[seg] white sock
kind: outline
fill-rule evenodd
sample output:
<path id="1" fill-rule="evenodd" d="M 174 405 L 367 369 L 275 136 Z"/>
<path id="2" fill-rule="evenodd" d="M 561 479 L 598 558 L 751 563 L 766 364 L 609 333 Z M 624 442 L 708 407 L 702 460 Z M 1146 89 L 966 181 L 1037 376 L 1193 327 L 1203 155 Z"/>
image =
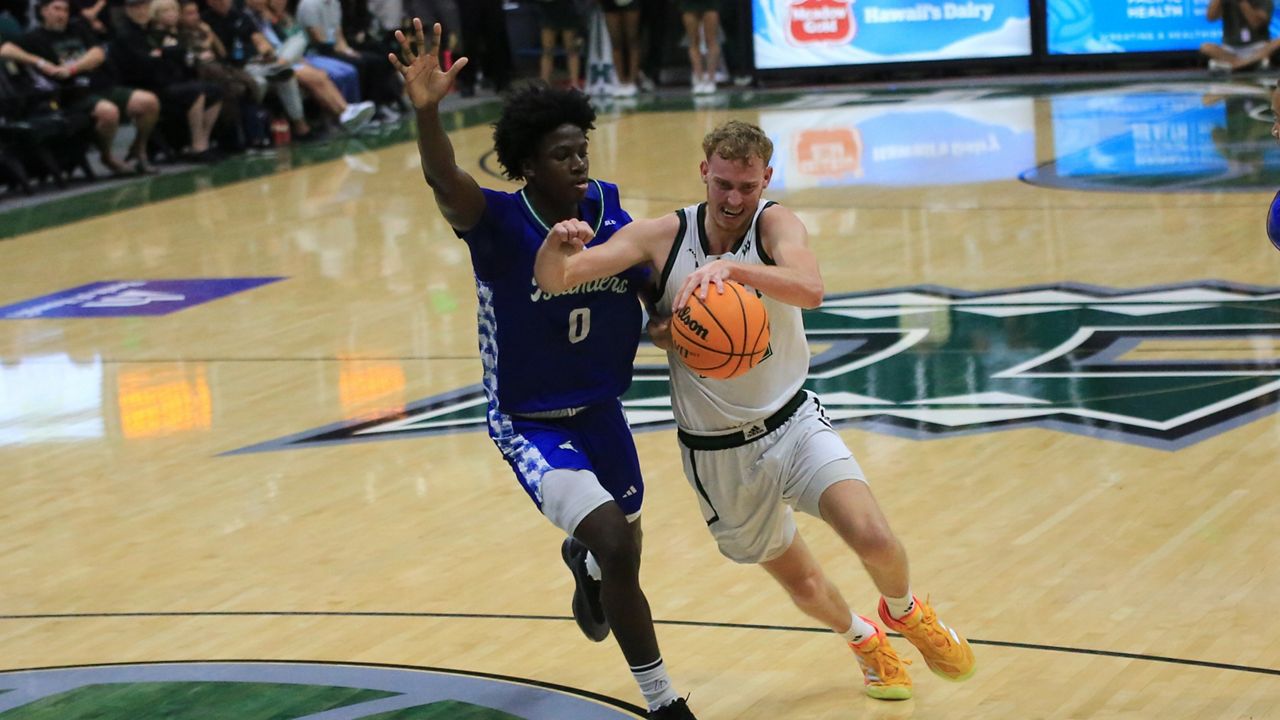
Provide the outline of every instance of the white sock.
<path id="1" fill-rule="evenodd" d="M 915 606 L 914 597 L 908 588 L 907 594 L 903 597 L 899 598 L 884 597 L 885 602 L 891 617 L 895 619 L 900 619 L 905 617 L 911 613 Z"/>
<path id="2" fill-rule="evenodd" d="M 851 613 L 851 626 L 849 630 L 841 634 L 848 642 L 856 644 L 863 642 L 867 638 L 876 634 L 876 628 L 861 617 L 855 613 Z"/>
<path id="3" fill-rule="evenodd" d="M 602 572 L 593 554 L 588 552 L 585 563 L 588 573 L 593 580 L 600 581 L 602 578 Z"/>
<path id="4" fill-rule="evenodd" d="M 642 666 L 630 668 L 650 710 L 655 710 L 679 698 L 673 687 L 662 659 L 658 659 Z"/>

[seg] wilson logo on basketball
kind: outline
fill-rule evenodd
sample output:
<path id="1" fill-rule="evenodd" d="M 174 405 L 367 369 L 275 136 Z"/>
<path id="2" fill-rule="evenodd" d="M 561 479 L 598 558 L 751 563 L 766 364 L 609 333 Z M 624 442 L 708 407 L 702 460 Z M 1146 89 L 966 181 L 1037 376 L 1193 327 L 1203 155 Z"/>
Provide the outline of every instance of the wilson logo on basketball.
<path id="1" fill-rule="evenodd" d="M 857 27 L 852 8 L 853 2 L 849 0 L 798 0 L 790 5 L 787 26 L 788 39 L 793 43 L 799 45 L 828 44 L 841 44 L 849 42 L 855 36 Z"/>
<path id="2" fill-rule="evenodd" d="M 693 334 L 704 340 L 708 338 L 709 330 L 704 325 L 692 317 L 691 311 L 689 306 L 685 306 L 677 315 L 677 319 L 683 325 Z"/>
<path id="3" fill-rule="evenodd" d="M 796 136 L 795 145 L 796 168 L 798 172 L 808 176 L 827 177 L 843 177 L 849 175 L 862 175 L 863 144 L 861 134 L 856 128 L 808 129 Z"/>

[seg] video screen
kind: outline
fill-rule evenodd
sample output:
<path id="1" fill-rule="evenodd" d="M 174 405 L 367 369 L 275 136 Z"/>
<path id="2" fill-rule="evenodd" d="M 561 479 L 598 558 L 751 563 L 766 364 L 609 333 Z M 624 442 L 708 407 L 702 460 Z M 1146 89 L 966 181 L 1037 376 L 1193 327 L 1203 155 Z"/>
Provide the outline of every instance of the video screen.
<path id="1" fill-rule="evenodd" d="M 1031 55 L 1031 30 L 1029 0 L 952 0 L 943 2 L 920 0 L 753 0 L 753 28 L 756 68 L 776 69 L 1027 56 Z"/>
<path id="2" fill-rule="evenodd" d="M 1204 42 L 1220 43 L 1222 39 L 1222 21 L 1209 22 L 1206 14 L 1211 0 L 1047 0 L 1047 51 L 1053 55 L 1196 51 Z M 1270 32 L 1272 38 L 1280 36 L 1280 17 L 1273 16 Z"/>

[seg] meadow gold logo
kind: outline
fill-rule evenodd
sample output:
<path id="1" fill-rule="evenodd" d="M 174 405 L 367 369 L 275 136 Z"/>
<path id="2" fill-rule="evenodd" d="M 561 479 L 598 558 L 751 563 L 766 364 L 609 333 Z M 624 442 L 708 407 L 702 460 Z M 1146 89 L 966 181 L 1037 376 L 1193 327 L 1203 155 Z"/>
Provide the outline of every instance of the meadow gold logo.
<path id="1" fill-rule="evenodd" d="M 789 40 L 796 45 L 841 44 L 849 42 L 856 34 L 857 27 L 850 0 L 792 0 L 788 12 L 787 32 Z"/>

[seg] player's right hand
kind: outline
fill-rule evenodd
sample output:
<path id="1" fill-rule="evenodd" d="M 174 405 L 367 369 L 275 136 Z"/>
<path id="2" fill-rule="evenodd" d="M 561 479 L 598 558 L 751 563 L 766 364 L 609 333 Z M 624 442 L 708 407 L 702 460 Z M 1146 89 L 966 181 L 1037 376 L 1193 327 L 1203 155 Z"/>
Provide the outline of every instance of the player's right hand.
<path id="1" fill-rule="evenodd" d="M 574 218 L 556 223 L 550 230 L 544 241 L 550 245 L 567 254 L 573 254 L 583 249 L 594 237 L 594 232 L 591 225 L 582 220 Z"/>
<path id="2" fill-rule="evenodd" d="M 442 29 L 439 23 L 434 24 L 431 45 L 427 46 L 422 23 L 418 17 L 413 19 L 417 52 L 401 30 L 396 30 L 395 36 L 404 56 L 404 63 L 393 53 L 388 54 L 389 61 L 404 78 L 406 91 L 415 109 L 421 109 L 438 104 L 450 91 L 458 74 L 468 61 L 465 57 L 459 57 L 446 72 L 441 68 L 439 62 Z"/>

